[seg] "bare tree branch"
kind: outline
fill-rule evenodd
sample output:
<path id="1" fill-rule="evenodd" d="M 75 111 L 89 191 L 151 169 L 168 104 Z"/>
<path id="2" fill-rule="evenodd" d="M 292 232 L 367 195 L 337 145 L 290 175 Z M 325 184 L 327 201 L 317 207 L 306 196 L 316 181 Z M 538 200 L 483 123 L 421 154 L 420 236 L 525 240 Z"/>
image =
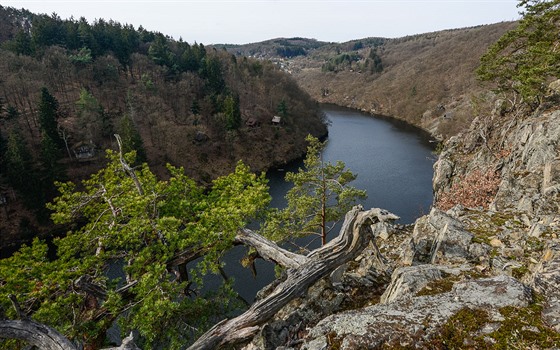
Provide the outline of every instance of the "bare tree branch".
<path id="1" fill-rule="evenodd" d="M 134 170 L 126 161 L 123 156 L 122 141 L 119 134 L 114 134 L 114 135 L 117 140 L 117 141 L 119 148 L 120 161 L 123 168 L 127 174 L 131 177 L 134 182 L 138 192 L 141 195 L 145 194 L 144 193 L 142 186 Z"/>
<path id="2" fill-rule="evenodd" d="M 40 349 L 51 350 L 78 350 L 78 348 L 65 337 L 57 331 L 50 327 L 31 320 L 0 320 L 0 338 L 18 339 L 26 342 Z"/>
<path id="3" fill-rule="evenodd" d="M 280 247 L 275 243 L 257 234 L 251 230 L 245 228 L 238 231 L 238 232 L 234 240 L 235 243 L 240 243 L 255 248 L 261 257 L 266 260 L 274 262 L 286 268 L 297 268 L 308 260 L 305 256 L 288 251 Z"/>

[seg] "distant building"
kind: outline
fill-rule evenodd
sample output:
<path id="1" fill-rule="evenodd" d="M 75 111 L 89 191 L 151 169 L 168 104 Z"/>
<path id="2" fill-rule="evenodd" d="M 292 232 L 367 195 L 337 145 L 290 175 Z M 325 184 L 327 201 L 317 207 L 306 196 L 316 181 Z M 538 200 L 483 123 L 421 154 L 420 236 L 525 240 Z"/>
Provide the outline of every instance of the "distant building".
<path id="1" fill-rule="evenodd" d="M 281 123 L 281 117 L 279 116 L 274 116 L 272 119 L 272 124 L 275 125 L 280 125 Z"/>

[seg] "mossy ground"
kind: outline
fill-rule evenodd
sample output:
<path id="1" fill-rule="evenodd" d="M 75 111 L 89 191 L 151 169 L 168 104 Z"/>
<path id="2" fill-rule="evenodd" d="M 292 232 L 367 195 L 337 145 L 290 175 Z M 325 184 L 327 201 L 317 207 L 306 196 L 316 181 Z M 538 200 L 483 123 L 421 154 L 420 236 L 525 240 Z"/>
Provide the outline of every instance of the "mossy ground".
<path id="1" fill-rule="evenodd" d="M 510 306 L 498 309 L 504 319 L 494 331 L 485 333 L 483 330 L 486 325 L 493 322 L 486 310 L 463 308 L 454 315 L 443 325 L 429 343 L 430 347 L 434 349 L 495 349 L 499 350 L 514 349 L 549 349 L 560 345 L 560 334 L 554 331 L 543 323 L 541 316 L 542 308 L 542 298 L 537 296 L 532 303 L 525 307 L 514 307 Z"/>

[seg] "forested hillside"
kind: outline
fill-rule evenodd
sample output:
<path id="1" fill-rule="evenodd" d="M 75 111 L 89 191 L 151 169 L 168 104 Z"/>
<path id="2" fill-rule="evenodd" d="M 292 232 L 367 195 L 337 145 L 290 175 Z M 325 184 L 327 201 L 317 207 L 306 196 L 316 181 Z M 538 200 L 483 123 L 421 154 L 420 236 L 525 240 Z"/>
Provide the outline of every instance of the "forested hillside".
<path id="1" fill-rule="evenodd" d="M 507 31 L 517 26 L 514 21 L 495 24 L 427 33 L 392 39 L 375 37 L 358 39 L 343 43 L 329 43 L 300 38 L 278 39 L 227 48 L 230 53 L 271 59 L 294 77 L 300 86 L 318 101 L 359 109 L 369 113 L 385 115 L 406 121 L 422 128 L 443 139 L 456 134 L 469 126 L 473 118 L 491 110 L 494 94 L 483 87 L 477 80 L 475 71 L 488 47 Z M 285 55 L 286 51 L 297 54 Z"/>
<path id="2" fill-rule="evenodd" d="M 280 165 L 302 155 L 306 147 L 305 136 L 310 133 L 316 136 L 325 135 L 326 128 L 315 102 L 297 86 L 293 79 L 268 62 L 234 56 L 223 50 L 208 48 L 201 44 L 175 40 L 163 34 L 101 19 L 89 24 L 84 18 L 64 20 L 55 15 L 38 15 L 25 11 L 0 6 L 0 134 L 1 160 L 0 193 L 2 200 L 0 246 L 6 245 L 6 237 L 24 239 L 35 235 L 49 220 L 43 205 L 54 195 L 53 180 L 84 178 L 105 164 L 104 149 L 116 148 L 115 133 L 121 134 L 125 151 L 135 149 L 141 161 L 146 160 L 154 170 L 162 175 L 166 163 L 185 167 L 187 174 L 204 184 L 221 175 L 231 172 L 240 158 L 255 171 Z M 274 115 L 282 117 L 277 126 L 271 122 Z"/>

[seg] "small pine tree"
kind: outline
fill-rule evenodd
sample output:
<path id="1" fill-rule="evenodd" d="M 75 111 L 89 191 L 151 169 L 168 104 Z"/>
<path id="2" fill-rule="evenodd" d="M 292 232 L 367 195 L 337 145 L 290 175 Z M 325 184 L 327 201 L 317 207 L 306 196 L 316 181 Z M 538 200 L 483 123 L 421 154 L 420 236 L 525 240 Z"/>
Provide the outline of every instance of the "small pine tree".
<path id="1" fill-rule="evenodd" d="M 284 210 L 272 212 L 264 225 L 263 234 L 275 240 L 281 240 L 295 236 L 300 237 L 314 234 L 320 236 L 323 246 L 327 241 L 327 235 L 359 199 L 363 199 L 367 196 L 365 191 L 347 185 L 357 177 L 348 169 L 342 161 L 337 161 L 334 165 L 323 160 L 321 154 L 326 144 L 310 135 L 305 139 L 309 142 L 306 159 L 304 161 L 305 168 L 295 173 L 290 172 L 286 174 L 286 181 L 293 182 L 295 186 L 286 194 L 287 206 Z"/>
<path id="2" fill-rule="evenodd" d="M 241 115 L 239 103 L 239 98 L 236 94 L 235 96 L 228 95 L 224 101 L 224 112 L 226 120 L 226 130 L 233 130 L 238 129 L 241 125 L 242 120 Z"/>
<path id="3" fill-rule="evenodd" d="M 147 156 L 144 148 L 142 139 L 131 117 L 126 113 L 120 120 L 118 128 L 118 132 L 120 136 L 122 141 L 123 153 L 127 153 L 131 151 L 136 151 L 136 162 L 142 163 L 147 161 Z"/>

